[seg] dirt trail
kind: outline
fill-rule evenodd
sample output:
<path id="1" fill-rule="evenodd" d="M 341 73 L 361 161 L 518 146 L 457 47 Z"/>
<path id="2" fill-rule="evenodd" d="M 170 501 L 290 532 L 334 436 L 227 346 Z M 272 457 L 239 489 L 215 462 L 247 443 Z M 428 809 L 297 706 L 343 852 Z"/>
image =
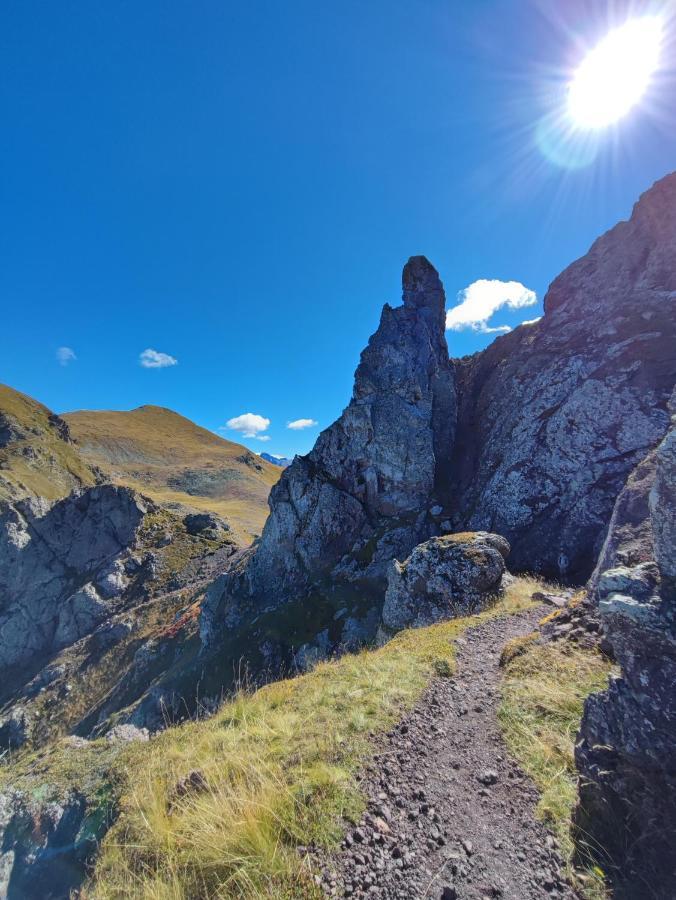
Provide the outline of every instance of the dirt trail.
<path id="1" fill-rule="evenodd" d="M 387 737 L 361 783 L 369 800 L 367 813 L 357 827 L 350 830 L 339 853 L 324 862 L 322 887 L 328 896 L 448 900 L 559 898 L 571 900 L 577 896 L 560 875 L 562 864 L 554 840 L 535 815 L 538 794 L 532 782 L 509 757 L 497 721 L 501 650 L 509 639 L 528 633 L 546 610 L 534 609 L 514 616 L 492 620 L 468 632 L 458 641 L 457 674 L 451 679 L 436 679 L 416 706 Z"/>

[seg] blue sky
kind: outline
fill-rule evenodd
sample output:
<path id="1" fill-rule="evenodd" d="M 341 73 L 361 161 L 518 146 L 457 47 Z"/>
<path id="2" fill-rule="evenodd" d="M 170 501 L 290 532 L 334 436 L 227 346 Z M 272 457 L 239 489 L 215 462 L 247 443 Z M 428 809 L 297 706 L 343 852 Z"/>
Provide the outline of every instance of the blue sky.
<path id="1" fill-rule="evenodd" d="M 2 380 L 61 411 L 83 408 L 131 408 L 148 402 L 171 407 L 215 431 L 244 413 L 270 420 L 265 441 L 242 438 L 252 449 L 284 454 L 306 451 L 348 401 L 359 353 L 377 324 L 383 302 L 399 303 L 401 266 L 411 254 L 425 253 L 440 270 L 451 306 L 461 291 L 477 280 L 517 281 L 538 296 L 536 305 L 497 312 L 488 327 L 517 324 L 540 314 L 542 297 L 550 280 L 618 219 L 627 217 L 638 194 L 676 166 L 673 73 L 661 72 L 638 107 L 598 139 L 593 157 L 577 168 L 544 142 L 541 124 L 558 104 L 562 85 L 589 46 L 628 14 L 673 13 L 673 4 L 528 0 L 345 0 L 323 3 L 306 0 L 87 2 L 11 0 L 3 5 L 0 33 L 0 100 L 4 135 L 0 147 L 0 279 Z M 474 352 L 496 336 L 469 329 L 447 332 L 453 356 Z M 138 358 L 147 349 L 178 363 L 144 368 Z M 317 421 L 307 429 L 287 429 L 288 421 Z"/>

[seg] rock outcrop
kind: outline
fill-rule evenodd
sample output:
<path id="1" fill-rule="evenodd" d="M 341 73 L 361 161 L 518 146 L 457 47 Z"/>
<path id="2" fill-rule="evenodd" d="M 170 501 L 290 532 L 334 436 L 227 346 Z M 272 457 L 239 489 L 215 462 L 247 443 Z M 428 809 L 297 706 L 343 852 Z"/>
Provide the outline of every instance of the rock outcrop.
<path id="1" fill-rule="evenodd" d="M 140 566 L 131 553 L 144 516 L 155 507 L 131 489 L 102 485 L 73 494 L 51 506 L 28 501 L 5 507 L 0 522 L 0 668 L 25 664 L 39 653 L 52 652 L 77 640 L 91 631 L 114 611 L 116 598 L 122 595 Z"/>
<path id="2" fill-rule="evenodd" d="M 588 698 L 576 751 L 576 761 L 581 774 L 580 795 L 575 824 L 580 856 L 594 858 L 609 875 L 617 899 L 642 896 L 671 897 L 676 879 L 676 849 L 672 838 L 676 828 L 676 586 L 676 415 L 673 427 L 654 453 L 641 463 L 618 499 L 601 563 L 611 567 L 596 572 L 592 583 L 607 641 L 621 669 L 621 677 L 612 680 L 607 691 Z M 676 393 L 671 408 L 676 414 Z"/>
<path id="3" fill-rule="evenodd" d="M 96 849 L 98 841 L 106 830 L 111 811 L 93 804 L 82 794 L 76 791 L 69 791 L 45 801 L 32 798 L 22 791 L 10 789 L 0 794 L 0 897 L 10 900 L 54 900 L 71 896 L 71 892 L 79 887 L 84 877 L 86 863 Z"/>
<path id="4" fill-rule="evenodd" d="M 404 562 L 393 561 L 388 573 L 388 583 L 382 615 L 384 629 L 394 632 L 409 627 L 419 627 L 474 612 L 500 593 L 502 580 L 506 570 L 505 561 L 509 552 L 509 543 L 498 535 L 479 532 L 435 537 L 417 546 Z"/>
<path id="5" fill-rule="evenodd" d="M 622 222 L 595 242 L 588 254 L 567 268 L 551 285 L 544 301 L 545 317 L 498 339 L 484 351 L 456 363 L 459 409 L 452 471 L 453 529 L 484 529 L 505 535 L 511 545 L 510 565 L 516 570 L 529 570 L 578 584 L 584 582 L 594 568 L 616 499 L 630 473 L 663 436 L 668 426 L 666 404 L 676 379 L 676 173 L 661 180 L 640 198 L 629 221 Z"/>
<path id="6" fill-rule="evenodd" d="M 449 363 L 444 333 L 444 292 L 435 269 L 422 257 L 413 257 L 403 271 L 403 306 L 386 307 L 357 369 L 352 400 L 338 421 L 322 433 L 310 454 L 294 459 L 270 494 L 270 515 L 259 543 L 210 591 L 200 619 L 203 643 L 212 647 L 245 631 L 254 645 L 267 647 L 266 666 L 283 655 L 279 621 L 274 624 L 273 650 L 262 627 L 251 633 L 248 624 L 291 603 L 304 604 L 303 628 L 285 634 L 289 644 L 324 653 L 346 644 L 337 622 L 357 621 L 362 639 L 374 637 L 365 615 L 382 607 L 391 560 L 404 560 L 418 544 L 443 532 L 486 531 L 504 536 L 511 546 L 510 563 L 514 571 L 534 571 L 577 585 L 588 579 L 601 550 L 616 499 L 633 469 L 660 442 L 668 427 L 667 401 L 676 380 L 676 265 L 676 175 L 670 175 L 641 197 L 629 220 L 616 226 L 553 282 L 545 299 L 545 317 L 495 341 L 485 352 Z"/>
<path id="7" fill-rule="evenodd" d="M 403 306 L 384 306 L 379 327 L 363 353 L 356 374 L 352 400 L 337 422 L 322 433 L 308 456 L 295 458 L 270 493 L 270 514 L 260 540 L 233 575 L 229 575 L 212 590 L 201 615 L 204 643 L 212 643 L 223 628 L 231 632 L 262 611 L 304 598 L 317 607 L 340 595 L 348 622 L 357 596 L 379 608 L 384 593 L 386 570 L 393 558 L 405 558 L 416 544 L 438 531 L 437 523 L 447 504 L 456 413 L 455 384 L 444 333 L 445 297 L 437 272 L 424 257 L 412 257 L 403 270 Z"/>

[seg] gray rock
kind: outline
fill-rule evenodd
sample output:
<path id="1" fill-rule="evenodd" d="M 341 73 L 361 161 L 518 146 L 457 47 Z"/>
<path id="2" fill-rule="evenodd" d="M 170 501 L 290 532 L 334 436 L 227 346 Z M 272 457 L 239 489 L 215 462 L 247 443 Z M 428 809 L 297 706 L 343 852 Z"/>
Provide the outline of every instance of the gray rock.
<path id="1" fill-rule="evenodd" d="M 201 633 L 204 644 L 212 644 L 223 630 L 239 627 L 243 619 L 255 617 L 257 610 L 311 595 L 310 603 L 319 603 L 326 583 L 334 593 L 344 584 L 348 596 L 371 597 L 374 604 L 382 602 L 387 569 L 393 557 L 405 557 L 417 543 L 429 536 L 432 527 L 426 511 L 444 501 L 448 484 L 456 411 L 454 378 L 445 338 L 445 295 L 436 270 L 421 256 L 408 261 L 403 274 L 403 306 L 384 306 L 378 331 L 372 336 L 357 369 L 352 400 L 338 421 L 322 433 L 308 456 L 296 457 L 270 492 L 270 514 L 258 545 L 240 561 L 239 567 L 210 591 L 202 608 Z M 360 586 L 350 593 L 350 585 Z"/>
<path id="2" fill-rule="evenodd" d="M 676 692 L 676 583 L 673 578 L 676 555 L 676 416 L 671 430 L 642 469 L 641 478 L 633 478 L 631 492 L 635 495 L 640 484 L 643 494 L 640 504 L 635 496 L 631 506 L 642 510 L 640 518 L 627 515 L 626 495 L 620 495 L 612 523 L 621 535 L 608 534 L 605 548 L 621 548 L 632 545 L 654 546 L 654 560 L 631 567 L 615 567 L 595 575 L 594 584 L 607 641 L 621 668 L 621 677 L 611 679 L 608 690 L 587 699 L 576 752 L 576 762 L 581 775 L 575 826 L 580 858 L 595 858 L 595 848 L 603 847 L 603 857 L 597 862 L 610 872 L 617 900 L 642 896 L 648 885 L 652 896 L 669 896 L 673 890 L 676 854 L 672 836 L 676 831 Z M 643 513 L 648 505 L 651 513 L 648 524 Z M 632 527 L 639 535 L 634 541 Z"/>
<path id="3" fill-rule="evenodd" d="M 110 743 L 128 743 L 140 741 L 145 742 L 149 740 L 149 732 L 147 728 L 140 728 L 130 724 L 119 724 L 110 729 L 106 735 L 106 740 Z"/>
<path id="4" fill-rule="evenodd" d="M 65 646 L 91 632 L 110 612 L 110 602 L 126 584 L 123 562 L 135 540 L 144 515 L 155 507 L 130 489 L 102 484 L 71 495 L 51 505 L 28 500 L 2 508 L 0 514 L 0 668 L 24 663 L 41 653 Z"/>
<path id="5" fill-rule="evenodd" d="M 456 363 L 459 409 L 452 474 L 455 529 L 485 529 L 503 534 L 511 544 L 510 564 L 513 570 L 537 571 L 556 579 L 580 583 L 591 574 L 617 498 L 631 472 L 665 434 L 669 421 L 665 408 L 676 378 L 676 173 L 660 181 L 639 199 L 630 217 L 595 242 L 588 254 L 567 268 L 551 285 L 544 301 L 545 316 L 534 325 L 522 326 L 495 341 L 484 351 Z M 642 561 L 640 557 L 626 559 L 626 565 Z"/>
<path id="6" fill-rule="evenodd" d="M 24 706 L 20 705 L 16 705 L 5 714 L 0 717 L 0 751 L 17 750 L 27 742 L 30 736 L 31 718 L 30 714 Z"/>
<path id="7" fill-rule="evenodd" d="M 0 794 L 0 897 L 40 900 L 44 898 L 66 898 L 79 888 L 85 876 L 87 864 L 109 824 L 109 809 L 89 805 L 86 798 L 74 790 L 44 801 L 31 798 L 25 792 L 9 789 Z"/>
<path id="8" fill-rule="evenodd" d="M 225 532 L 230 531 L 230 526 L 216 515 L 209 513 L 197 513 L 187 515 L 182 519 L 189 535 L 201 535 L 210 538 L 217 539 Z"/>
<path id="9" fill-rule="evenodd" d="M 481 607 L 500 592 L 502 578 L 505 572 L 505 559 L 509 552 L 509 544 L 501 536 L 483 532 L 459 534 L 433 538 L 417 546 L 408 558 L 402 562 L 394 561 L 388 573 L 388 583 L 383 610 L 383 624 L 393 632 L 408 627 L 419 627 L 471 612 Z"/>

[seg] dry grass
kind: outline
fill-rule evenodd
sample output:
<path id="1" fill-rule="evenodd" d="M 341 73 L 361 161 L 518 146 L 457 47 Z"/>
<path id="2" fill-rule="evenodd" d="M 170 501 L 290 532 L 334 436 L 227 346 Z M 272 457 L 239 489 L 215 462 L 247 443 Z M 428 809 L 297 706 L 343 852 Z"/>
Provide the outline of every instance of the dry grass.
<path id="1" fill-rule="evenodd" d="M 133 487 L 164 504 L 178 504 L 195 507 L 219 514 L 230 521 L 238 538 L 247 540 L 261 531 L 268 512 L 267 499 L 270 488 L 280 476 L 282 469 L 255 456 L 240 445 L 224 439 L 170 410 L 153 406 L 144 406 L 130 411 L 79 411 L 64 415 L 83 456 L 104 470 L 113 481 Z M 185 490 L 191 478 L 196 479 L 194 487 Z"/>
<path id="2" fill-rule="evenodd" d="M 541 793 L 538 812 L 557 837 L 564 856 L 570 861 L 573 849 L 570 833 L 571 812 L 577 797 L 577 779 L 574 761 L 574 745 L 582 714 L 584 700 L 589 694 L 606 686 L 611 664 L 598 652 L 575 648 L 563 642 L 539 645 L 527 640 L 505 652 L 506 669 L 499 718 L 510 751 L 533 779 Z M 570 874 L 579 881 L 586 896 L 593 899 L 605 896 L 601 872 L 574 873 L 571 867 Z"/>
<path id="3" fill-rule="evenodd" d="M 0 414 L 21 431 L 22 436 L 4 447 L 0 447 L 0 499 L 34 494 L 53 501 L 65 496 L 76 486 L 93 484 L 95 479 L 89 467 L 80 457 L 73 445 L 62 440 L 57 431 L 50 423 L 51 410 L 31 398 L 5 385 L 0 385 Z"/>
<path id="4" fill-rule="evenodd" d="M 241 694 L 208 720 L 170 729 L 147 744 L 130 750 L 124 765 L 125 788 L 120 803 L 120 818 L 105 840 L 89 896 L 103 899 L 129 897 L 181 900 L 208 898 L 314 897 L 315 885 L 295 848 L 312 842 L 330 847 L 340 839 L 345 818 L 354 819 L 360 814 L 363 802 L 354 776 L 372 751 L 372 734 L 388 729 L 416 701 L 434 674 L 453 672 L 455 638 L 466 629 L 492 616 L 509 614 L 527 607 L 536 582 L 519 578 L 500 602 L 480 615 L 400 634 L 384 647 L 322 664 L 309 674 L 270 685 L 251 695 Z M 200 772 L 205 788 L 177 797 L 176 784 L 193 770 Z"/>

